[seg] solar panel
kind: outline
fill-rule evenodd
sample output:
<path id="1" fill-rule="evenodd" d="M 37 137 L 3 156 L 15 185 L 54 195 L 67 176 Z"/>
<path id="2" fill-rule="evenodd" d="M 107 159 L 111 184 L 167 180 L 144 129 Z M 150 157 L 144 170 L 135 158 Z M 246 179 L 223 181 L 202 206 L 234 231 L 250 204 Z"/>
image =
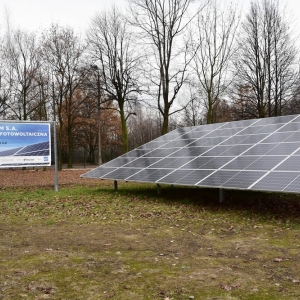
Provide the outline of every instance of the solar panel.
<path id="1" fill-rule="evenodd" d="M 23 147 L 20 147 L 16 148 L 8 150 L 2 151 L 0 152 L 0 156 L 8 156 L 13 155 L 19 151 L 19 150 L 23 149 Z"/>
<path id="2" fill-rule="evenodd" d="M 291 115 L 271 118 L 257 119 L 239 121 L 179 128 L 131 151 L 101 166 L 82 175 L 82 177 L 98 178 L 142 182 L 162 183 L 206 187 L 293 192 L 300 192 L 300 115 Z"/>
<path id="3" fill-rule="evenodd" d="M 37 144 L 29 145 L 23 148 L 14 155 L 18 156 L 28 156 L 45 155 L 49 155 L 49 143 L 48 141 L 46 142 L 39 143 Z"/>
<path id="4" fill-rule="evenodd" d="M 42 142 L 34 144 L 27 145 L 20 147 L 13 148 L 8 150 L 0 151 L 0 167 L 3 168 L 11 167 L 42 166 L 47 166 L 51 165 L 50 152 L 50 146 L 49 141 L 45 141 L 47 142 Z"/>
<path id="5" fill-rule="evenodd" d="M 0 156 L 45 156 L 49 155 L 49 142 L 47 141 L 48 142 L 44 142 L 26 146 L 3 151 L 0 152 Z"/>

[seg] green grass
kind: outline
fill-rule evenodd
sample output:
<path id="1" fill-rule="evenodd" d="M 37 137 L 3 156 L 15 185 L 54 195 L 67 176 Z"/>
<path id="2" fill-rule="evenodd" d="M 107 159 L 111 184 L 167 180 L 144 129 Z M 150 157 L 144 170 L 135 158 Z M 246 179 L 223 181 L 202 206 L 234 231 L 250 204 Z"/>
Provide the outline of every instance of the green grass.
<path id="1" fill-rule="evenodd" d="M 117 192 L 113 191 L 112 182 L 100 181 L 100 186 L 89 187 L 79 186 L 63 188 L 59 191 L 15 188 L 2 190 L 0 196 L 0 299 L 191 299 L 300 299 L 299 253 L 300 247 L 300 206 L 298 195 L 236 191 L 226 191 L 224 204 L 218 202 L 218 190 L 162 186 L 162 196 L 157 196 L 155 185 L 127 183 L 121 183 Z"/>

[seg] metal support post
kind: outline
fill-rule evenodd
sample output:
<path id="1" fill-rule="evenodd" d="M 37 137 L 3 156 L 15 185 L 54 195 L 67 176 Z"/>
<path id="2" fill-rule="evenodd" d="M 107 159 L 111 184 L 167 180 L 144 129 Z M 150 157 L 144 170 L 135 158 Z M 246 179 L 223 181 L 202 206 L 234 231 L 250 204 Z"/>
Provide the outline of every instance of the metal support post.
<path id="1" fill-rule="evenodd" d="M 56 193 L 58 190 L 58 161 L 57 148 L 57 144 L 56 127 L 56 121 L 53 121 L 53 127 L 54 143 L 54 152 L 55 168 L 54 184 L 55 188 L 54 186 Z"/>
<path id="2" fill-rule="evenodd" d="M 219 190 L 219 203 L 223 203 L 224 201 L 224 191 L 221 187 Z"/>
<path id="3" fill-rule="evenodd" d="M 157 184 L 157 193 L 160 197 L 161 193 L 161 185 L 159 184 Z"/>
<path id="4" fill-rule="evenodd" d="M 114 180 L 114 191 L 117 191 L 118 187 L 118 183 L 117 180 Z"/>

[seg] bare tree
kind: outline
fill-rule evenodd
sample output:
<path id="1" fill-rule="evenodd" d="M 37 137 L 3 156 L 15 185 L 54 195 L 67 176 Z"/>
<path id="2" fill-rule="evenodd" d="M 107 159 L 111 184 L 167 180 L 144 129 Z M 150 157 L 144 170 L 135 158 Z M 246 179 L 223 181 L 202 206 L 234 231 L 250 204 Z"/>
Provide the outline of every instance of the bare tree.
<path id="1" fill-rule="evenodd" d="M 292 92 L 292 97 L 291 99 L 283 109 L 283 114 L 287 115 L 290 114 L 299 114 L 300 112 L 300 77 L 297 78 L 299 79 L 296 79 L 298 83 L 295 86 Z"/>
<path id="2" fill-rule="evenodd" d="M 255 95 L 246 100 L 251 101 L 256 105 L 256 117 L 275 116 L 281 115 L 284 107 L 290 100 L 292 96 L 293 87 L 296 83 L 297 71 L 295 67 L 296 57 L 296 50 L 293 42 L 291 38 L 291 33 L 288 22 L 284 18 L 284 13 L 280 11 L 279 5 L 277 0 L 267 0 L 251 2 L 250 12 L 249 10 L 245 20 L 242 24 L 242 29 L 238 40 L 239 48 L 235 62 L 237 73 L 239 81 L 238 85 L 251 87 L 250 95 Z M 253 104 L 246 106 L 253 107 Z"/>
<path id="3" fill-rule="evenodd" d="M 196 85 L 196 80 L 192 80 L 181 89 L 181 94 L 179 97 L 179 102 L 183 109 L 180 114 L 181 118 L 180 122 L 182 126 L 195 126 L 200 125 L 205 123 L 204 120 L 205 119 L 204 114 L 204 108 L 202 90 L 199 90 L 197 83 Z"/>
<path id="4" fill-rule="evenodd" d="M 4 118 L 7 112 L 7 103 L 9 96 L 9 87 L 5 84 L 5 80 L 3 67 L 2 62 L 2 58 L 0 55 L 0 116 Z M 1 52 L 2 54 L 2 51 Z"/>
<path id="5" fill-rule="evenodd" d="M 174 103 L 179 91 L 187 77 L 187 69 L 191 59 L 189 48 L 189 44 L 185 38 L 187 28 L 195 14 L 191 17 L 188 16 L 188 10 L 193 0 L 130 0 L 131 8 L 131 13 L 133 17 L 133 22 L 141 31 L 144 44 L 152 48 L 146 47 L 143 52 L 148 53 L 147 57 L 150 73 L 150 85 L 155 87 L 156 91 L 152 93 L 157 102 L 157 106 L 163 118 L 161 133 L 164 134 L 168 132 L 169 122 L 169 116 L 177 112 L 177 109 L 172 110 Z"/>
<path id="6" fill-rule="evenodd" d="M 196 26 L 196 33 L 192 32 L 193 38 L 193 49 L 196 53 L 193 60 L 193 67 L 198 79 L 200 93 L 204 95 L 204 103 L 206 110 L 206 120 L 208 125 L 217 121 L 213 118 L 215 105 L 219 101 L 221 96 L 223 96 L 231 82 L 232 75 L 228 72 L 234 48 L 234 39 L 238 24 L 238 16 L 235 8 L 232 6 L 223 11 L 221 7 L 221 1 L 212 0 L 203 12 L 198 15 Z"/>
<path id="7" fill-rule="evenodd" d="M 138 103 L 136 110 L 138 115 L 134 118 L 129 119 L 128 125 L 129 131 L 129 146 L 131 150 L 142 145 L 160 136 L 160 128 L 156 119 L 154 112 L 151 108 L 146 108 L 139 104 Z"/>
<path id="8" fill-rule="evenodd" d="M 58 117 L 59 125 L 59 129 L 58 133 L 59 141 L 58 155 L 59 159 L 59 168 L 62 168 L 62 153 L 64 128 L 66 130 L 68 162 L 68 167 L 72 167 L 74 140 L 73 142 L 74 121 L 76 118 L 82 102 L 85 99 L 76 97 L 76 91 L 79 89 L 85 75 L 85 68 L 83 68 L 83 58 L 85 47 L 81 42 L 78 36 L 74 33 L 73 29 L 60 27 L 56 25 L 52 25 L 48 31 L 44 32 L 42 36 L 43 42 L 42 49 L 45 63 L 50 67 L 51 76 L 52 94 L 54 115 Z"/>
<path id="9" fill-rule="evenodd" d="M 116 7 L 112 7 L 111 9 L 98 14 L 93 19 L 87 34 L 89 47 L 93 65 L 97 65 L 101 76 L 101 87 L 103 91 L 105 100 L 113 100 L 117 102 L 119 111 L 122 129 L 123 154 L 128 151 L 128 136 L 127 121 L 130 115 L 135 114 L 134 109 L 134 105 L 136 101 L 139 90 L 139 69 L 140 65 L 139 54 L 135 51 L 131 32 L 128 23 L 122 14 L 118 11 Z"/>
<path id="10" fill-rule="evenodd" d="M 38 95 L 38 90 L 37 86 L 36 75 L 39 70 L 41 63 L 38 53 L 37 39 L 35 34 L 25 32 L 20 30 L 16 30 L 11 32 L 6 38 L 5 44 L 2 50 L 3 67 L 2 74 L 2 84 L 6 86 L 6 95 L 7 99 L 6 104 L 10 112 L 11 118 L 16 118 L 22 120 L 26 120 L 31 118 L 31 116 L 37 108 L 36 99 Z"/>

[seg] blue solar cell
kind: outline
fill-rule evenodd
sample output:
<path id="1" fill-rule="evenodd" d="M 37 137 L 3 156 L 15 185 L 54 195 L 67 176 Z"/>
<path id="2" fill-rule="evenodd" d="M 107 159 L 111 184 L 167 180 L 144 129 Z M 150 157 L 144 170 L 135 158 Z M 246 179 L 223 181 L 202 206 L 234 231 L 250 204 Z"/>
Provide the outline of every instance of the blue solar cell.
<path id="1" fill-rule="evenodd" d="M 226 146 L 225 144 L 225 146 L 221 145 L 222 146 L 216 146 L 211 149 L 203 154 L 203 155 L 208 156 L 215 156 L 222 155 L 223 152 L 228 151 L 229 148 L 230 150 L 230 146 Z"/>
<path id="2" fill-rule="evenodd" d="M 300 133 L 299 131 L 297 132 L 290 132 L 290 134 L 285 132 L 284 133 L 280 133 L 289 137 L 285 139 L 284 140 L 282 139 L 278 139 L 277 143 L 278 141 L 291 142 L 300 142 Z"/>
<path id="3" fill-rule="evenodd" d="M 294 180 L 285 187 L 283 191 L 294 192 L 295 192 L 299 193 L 300 191 L 300 175 L 298 175 Z"/>
<path id="4" fill-rule="evenodd" d="M 133 160 L 121 166 L 130 167 L 132 167 L 137 168 L 135 167 L 141 168 L 145 168 L 152 165 L 161 160 L 161 158 L 154 158 L 144 157 L 140 157 L 136 159 L 134 158 L 132 158 Z M 106 163 L 105 165 L 107 165 Z"/>
<path id="5" fill-rule="evenodd" d="M 132 161 L 136 160 L 136 158 L 130 157 L 119 157 L 105 164 L 106 167 L 117 167 L 125 165 L 128 163 L 132 162 Z"/>
<path id="6" fill-rule="evenodd" d="M 93 178 L 104 178 L 104 176 L 113 171 L 117 169 L 118 168 L 111 168 L 102 166 L 88 172 L 88 173 L 83 174 L 82 177 Z"/>
<path id="7" fill-rule="evenodd" d="M 281 191 L 285 190 L 290 183 L 299 176 L 299 173 L 293 172 L 270 172 L 257 183 L 253 186 L 252 185 L 251 189 L 256 190 L 264 190 Z"/>
<path id="8" fill-rule="evenodd" d="M 146 150 L 150 149 L 148 150 L 155 149 L 161 147 L 162 147 L 168 143 L 168 141 L 152 141 L 137 148 L 137 150 Z"/>
<path id="9" fill-rule="evenodd" d="M 123 179 L 123 180 L 127 178 L 128 177 L 132 176 L 142 170 L 143 169 L 135 168 L 119 168 L 112 171 L 113 172 L 108 173 L 103 176 L 102 177 L 106 179 Z"/>
<path id="10" fill-rule="evenodd" d="M 246 189 L 252 184 L 264 175 L 267 173 L 265 172 L 259 172 L 245 171 L 241 171 L 234 176 L 223 184 L 222 187 L 232 188 L 245 189 Z"/>
<path id="11" fill-rule="evenodd" d="M 225 151 L 220 155 L 225 156 L 237 156 L 241 154 L 246 151 L 249 147 L 248 145 L 234 145 L 236 146 L 229 147 L 228 150 Z"/>
<path id="12" fill-rule="evenodd" d="M 209 175 L 214 171 L 210 170 L 193 170 L 195 171 L 189 170 L 191 172 L 184 176 L 175 182 L 175 183 L 183 185 L 194 185 Z"/>
<path id="13" fill-rule="evenodd" d="M 48 155 L 49 153 L 49 142 L 42 142 L 44 143 L 40 143 L 26 146 L 27 147 L 24 147 L 17 152 L 16 155 L 21 156 L 25 154 L 26 154 L 28 157 L 29 153 L 33 153 L 39 151 L 39 150 L 43 150 L 47 151 L 48 149 Z M 34 155 L 35 154 L 31 155 L 34 156 Z"/>
<path id="14" fill-rule="evenodd" d="M 269 135 L 267 134 L 258 134 L 254 135 L 247 135 L 243 136 L 244 138 L 244 139 L 237 143 L 239 144 L 254 145 L 262 141 L 264 141 L 264 139 Z M 250 149 L 250 146 L 249 147 Z"/>
<path id="15" fill-rule="evenodd" d="M 188 170 L 176 170 L 166 176 L 161 178 L 161 179 L 157 181 L 160 183 L 175 183 L 192 172 L 194 171 Z"/>
<path id="16" fill-rule="evenodd" d="M 286 116 L 282 116 L 270 118 L 271 122 L 270 124 L 280 123 L 281 124 L 285 124 L 294 120 L 295 119 L 297 119 L 297 116 L 295 115 L 288 115 Z"/>
<path id="17" fill-rule="evenodd" d="M 195 139 L 182 139 L 180 140 L 170 141 L 169 143 L 165 144 L 163 148 L 171 148 L 184 147 L 189 145 L 195 141 L 197 140 Z"/>
<path id="18" fill-rule="evenodd" d="M 238 132 L 237 135 L 247 135 L 254 134 L 261 129 L 265 127 L 263 126 L 254 126 L 252 127 L 248 127 Z"/>
<path id="19" fill-rule="evenodd" d="M 299 155 L 295 155 L 295 156 L 288 157 L 286 160 L 282 160 L 282 163 L 274 170 L 279 171 L 300 171 L 300 157 Z"/>
<path id="20" fill-rule="evenodd" d="M 229 138 L 227 137 L 214 137 L 216 138 L 211 138 L 207 140 L 205 144 L 202 146 L 208 146 L 212 147 L 213 146 L 218 145 L 227 139 Z"/>
<path id="21" fill-rule="evenodd" d="M 298 123 L 294 122 L 294 123 L 285 124 L 283 127 L 278 130 L 278 132 L 293 132 L 298 131 L 300 127 L 300 123 Z"/>
<path id="22" fill-rule="evenodd" d="M 197 158 L 190 160 L 188 163 L 181 167 L 181 169 L 199 169 L 205 164 L 212 160 L 215 157 L 197 157 Z"/>
<path id="23" fill-rule="evenodd" d="M 150 174 L 149 174 L 138 181 L 147 182 L 154 182 L 158 181 L 163 177 L 169 174 L 174 170 L 171 169 L 156 169 L 155 171 Z"/>
<path id="24" fill-rule="evenodd" d="M 242 144 L 243 144 L 243 141 L 248 137 L 243 135 L 244 136 L 233 136 L 225 140 L 220 144 L 223 145 L 229 145 L 231 146 L 239 143 Z M 246 144 L 245 142 L 244 144 Z"/>
<path id="25" fill-rule="evenodd" d="M 207 177 L 206 179 L 202 180 L 195 185 L 199 186 L 218 187 L 220 187 L 233 177 L 239 172 L 237 171 L 232 171 L 222 170 L 218 170 Z"/>
<path id="26" fill-rule="evenodd" d="M 286 158 L 286 156 L 263 156 L 254 161 L 254 162 L 245 168 L 247 170 L 254 170 L 252 171 L 259 170 L 271 170 L 277 166 L 280 162 Z"/>
<path id="27" fill-rule="evenodd" d="M 211 138 L 208 138 L 204 137 L 202 138 L 198 140 L 197 140 L 189 145 L 189 147 L 204 146 L 206 145 L 204 144 L 208 144 L 211 140 Z"/>
<path id="28" fill-rule="evenodd" d="M 137 181 L 137 182 L 142 180 L 145 176 L 146 177 L 156 171 L 158 169 L 145 168 L 147 169 L 142 169 L 142 170 L 138 172 L 133 175 L 127 177 L 126 180 L 131 181 Z"/>
<path id="29" fill-rule="evenodd" d="M 134 150 L 133 150 L 121 156 L 122 157 L 131 157 L 135 158 L 137 157 L 144 156 L 146 154 L 150 153 L 154 151 L 155 151 L 157 150 L 150 149 L 146 150 L 148 149 L 144 149 L 138 150 L 140 149 L 136 149 Z"/>
<path id="30" fill-rule="evenodd" d="M 292 134 L 293 133 L 288 134 L 284 132 L 277 132 L 275 133 L 274 133 L 270 135 L 264 139 L 264 143 L 276 143 L 286 141 Z"/>
<path id="31" fill-rule="evenodd" d="M 279 132 L 279 130 L 282 126 L 282 124 L 269 124 L 268 126 L 264 126 L 256 132 L 256 134 L 263 133 L 272 133 L 278 130 Z"/>
<path id="32" fill-rule="evenodd" d="M 268 152 L 274 148 L 275 148 L 276 144 L 257 144 L 250 149 L 245 152 L 244 155 L 264 155 L 268 153 Z"/>
<path id="33" fill-rule="evenodd" d="M 278 144 L 271 150 L 267 152 L 267 155 L 289 155 L 296 151 L 296 150 L 300 148 L 300 143 L 282 143 Z"/>
<path id="34" fill-rule="evenodd" d="M 226 164 L 235 158 L 233 157 L 213 157 L 213 159 L 212 159 L 203 165 L 202 164 L 201 169 L 213 169 L 213 170 L 221 168 Z"/>
<path id="35" fill-rule="evenodd" d="M 21 147 L 12 149 L 8 150 L 2 151 L 0 153 L 0 157 L 3 156 L 9 156 L 13 155 L 17 152 L 23 148 L 24 147 Z"/>
<path id="36" fill-rule="evenodd" d="M 243 170 L 249 166 L 258 159 L 259 159 L 259 156 L 254 156 L 256 157 L 250 156 L 243 156 L 239 157 L 236 157 L 238 158 L 234 159 L 228 163 L 223 166 L 222 169 L 233 170 Z"/>
<path id="37" fill-rule="evenodd" d="M 186 133 L 180 137 L 183 139 L 198 139 L 202 137 L 207 135 L 207 132 L 205 131 L 200 131 L 194 132 L 196 131 L 193 131 Z"/>

